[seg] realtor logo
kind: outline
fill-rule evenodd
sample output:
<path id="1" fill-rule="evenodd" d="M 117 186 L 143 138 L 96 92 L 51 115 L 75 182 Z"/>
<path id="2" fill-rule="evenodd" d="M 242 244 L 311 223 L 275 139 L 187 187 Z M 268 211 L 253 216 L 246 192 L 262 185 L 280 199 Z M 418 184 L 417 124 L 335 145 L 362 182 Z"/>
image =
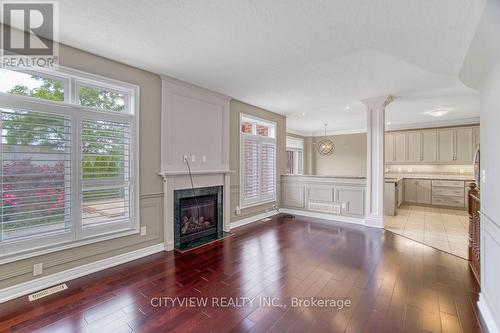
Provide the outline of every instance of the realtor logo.
<path id="1" fill-rule="evenodd" d="M 58 55 L 58 3 L 53 1 L 2 1 L 1 4 L 2 11 L 1 15 L 2 19 L 1 47 L 2 53 L 2 67 L 52 67 L 57 63 Z"/>

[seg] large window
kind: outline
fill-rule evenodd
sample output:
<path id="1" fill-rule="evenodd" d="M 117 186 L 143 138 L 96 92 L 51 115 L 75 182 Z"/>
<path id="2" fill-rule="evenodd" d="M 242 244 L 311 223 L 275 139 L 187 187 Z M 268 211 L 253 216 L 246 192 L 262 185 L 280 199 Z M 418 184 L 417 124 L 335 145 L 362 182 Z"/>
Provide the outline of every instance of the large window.
<path id="1" fill-rule="evenodd" d="M 287 159 L 286 170 L 287 174 L 299 175 L 303 174 L 303 139 L 287 136 L 286 141 L 286 155 Z"/>
<path id="2" fill-rule="evenodd" d="M 58 245 L 77 245 L 81 243 L 136 232 L 138 228 L 137 161 L 138 154 L 136 133 L 138 116 L 135 104 L 138 90 L 136 86 L 65 69 L 47 72 L 18 72 L 0 68 L 0 162 L 2 169 L 0 180 L 0 258 L 15 257 L 15 254 L 56 249 Z"/>
<path id="3" fill-rule="evenodd" d="M 241 157 L 240 164 L 240 206 L 245 207 L 270 202 L 276 200 L 276 125 L 274 123 L 248 116 L 242 115 L 240 121 L 240 131 L 241 141 L 240 153 Z"/>

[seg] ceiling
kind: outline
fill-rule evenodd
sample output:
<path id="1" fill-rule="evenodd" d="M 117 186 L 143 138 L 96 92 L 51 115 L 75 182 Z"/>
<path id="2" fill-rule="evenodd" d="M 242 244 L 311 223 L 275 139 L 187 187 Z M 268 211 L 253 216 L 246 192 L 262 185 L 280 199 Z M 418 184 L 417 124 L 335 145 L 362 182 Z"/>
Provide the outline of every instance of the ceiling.
<path id="1" fill-rule="evenodd" d="M 485 0 L 340 0 L 336 1 L 278 0 L 190 0 L 147 0 L 66 0 L 60 2 L 60 38 L 63 43 L 134 66 L 190 82 L 246 102 L 288 116 L 288 130 L 307 135 L 322 135 L 324 122 L 331 133 L 362 131 L 366 126 L 364 107 L 359 101 L 365 98 L 389 94 L 396 99 L 387 109 L 387 119 L 393 127 L 416 127 L 437 123 L 461 123 L 479 117 L 478 97 L 476 92 L 464 86 L 457 77 L 485 4 Z M 436 118 L 424 112 L 444 108 L 449 112 Z"/>

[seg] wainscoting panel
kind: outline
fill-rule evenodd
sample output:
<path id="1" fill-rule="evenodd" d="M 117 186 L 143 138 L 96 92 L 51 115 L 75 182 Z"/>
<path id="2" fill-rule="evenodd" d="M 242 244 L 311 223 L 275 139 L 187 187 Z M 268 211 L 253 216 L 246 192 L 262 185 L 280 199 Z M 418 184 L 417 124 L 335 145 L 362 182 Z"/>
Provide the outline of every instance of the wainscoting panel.
<path id="1" fill-rule="evenodd" d="M 305 186 L 301 184 L 295 184 L 283 183 L 282 200 L 282 205 L 288 207 L 305 208 L 305 197 L 304 199 L 305 191 Z"/>

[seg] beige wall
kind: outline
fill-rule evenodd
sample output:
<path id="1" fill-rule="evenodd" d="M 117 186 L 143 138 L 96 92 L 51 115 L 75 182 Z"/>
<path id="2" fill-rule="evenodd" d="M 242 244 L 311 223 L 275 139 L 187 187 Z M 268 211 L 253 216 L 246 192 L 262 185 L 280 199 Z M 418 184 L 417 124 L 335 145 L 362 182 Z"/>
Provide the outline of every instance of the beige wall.
<path id="1" fill-rule="evenodd" d="M 237 206 L 239 206 L 240 194 L 240 186 L 239 182 L 240 172 L 240 127 L 239 122 L 241 113 L 276 122 L 277 126 L 276 132 L 277 142 L 277 182 L 277 202 L 280 202 L 281 175 L 285 174 L 286 162 L 286 156 L 285 152 L 286 140 L 286 118 L 280 115 L 233 99 L 230 103 L 230 169 L 235 171 L 231 176 L 231 223 L 244 218 L 271 210 L 274 203 L 265 204 L 247 208 L 242 210 L 240 215 L 236 215 L 235 211 Z"/>
<path id="2" fill-rule="evenodd" d="M 334 142 L 335 146 L 335 150 L 332 155 L 326 156 L 319 155 L 315 145 L 324 137 L 315 137 L 309 138 L 308 142 L 310 146 L 310 154 L 311 160 L 310 162 L 312 174 L 317 175 L 339 175 L 362 176 L 366 176 L 367 162 L 367 137 L 366 133 L 360 133 L 356 134 L 352 134 L 328 136 L 328 138 Z"/>
<path id="3" fill-rule="evenodd" d="M 44 275 L 47 275 L 106 258 L 163 242 L 163 208 L 162 183 L 160 178 L 157 174 L 160 170 L 160 125 L 161 103 L 161 82 L 159 76 L 151 73 L 68 47 L 60 45 L 60 64 L 69 67 L 91 73 L 139 85 L 140 89 L 140 205 L 141 226 L 147 226 L 148 235 L 142 237 L 138 235 L 123 237 L 44 255 L 7 264 L 0 265 L 0 288 L 2 288 L 33 279 L 32 272 L 34 263 L 44 263 Z"/>

